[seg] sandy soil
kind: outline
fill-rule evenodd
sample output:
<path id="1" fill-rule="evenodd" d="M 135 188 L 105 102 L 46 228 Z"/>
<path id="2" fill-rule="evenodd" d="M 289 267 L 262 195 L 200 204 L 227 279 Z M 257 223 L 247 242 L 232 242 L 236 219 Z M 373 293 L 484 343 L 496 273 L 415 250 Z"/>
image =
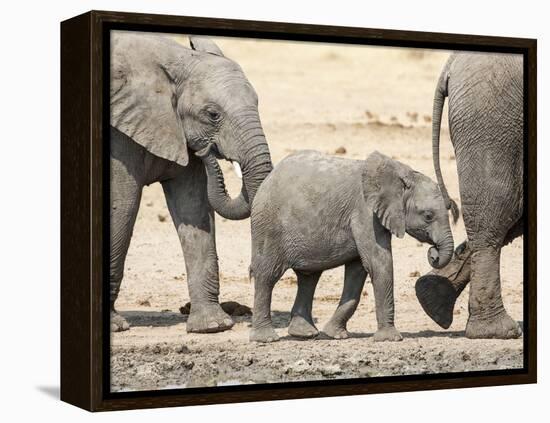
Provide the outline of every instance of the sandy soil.
<path id="1" fill-rule="evenodd" d="M 408 236 L 393 240 L 396 301 L 396 325 L 405 337 L 402 343 L 373 343 L 372 336 L 376 328 L 372 287 L 367 283 L 360 306 L 347 327 L 354 336 L 346 340 L 332 340 L 321 337 L 305 342 L 287 336 L 290 309 L 296 292 L 296 279 L 290 270 L 274 290 L 273 310 L 275 324 L 282 339 L 278 343 L 263 345 L 248 342 L 250 317 L 239 317 L 233 329 L 223 333 L 204 335 L 186 333 L 186 319 L 178 309 L 189 300 L 183 256 L 159 183 L 145 189 L 127 261 L 117 308 L 132 326 L 131 330 L 112 335 L 112 389 L 116 391 L 271 382 L 515 368 L 523 366 L 523 340 L 467 340 L 463 335 L 467 317 L 467 288 L 457 302 L 453 325 L 445 332 L 424 314 L 414 295 L 414 285 L 418 275 L 426 273 L 430 268 L 426 260 L 427 247 Z M 259 95 L 261 116 L 275 164 L 295 150 L 314 149 L 331 154 L 344 146 L 345 157 L 362 159 L 375 149 L 399 160 L 435 179 L 431 156 L 431 115 L 433 92 L 441 68 L 448 56 L 447 52 L 263 41 L 218 39 L 219 44 L 226 55 L 240 64 Z M 250 259 L 250 221 L 228 221 L 217 216 L 216 231 L 220 267 L 221 301 L 233 300 L 251 306 L 254 293 L 246 275 Z M 505 306 L 513 318 L 522 321 L 523 272 L 522 267 L 523 240 L 519 239 L 503 249 L 501 275 Z M 313 313 L 320 329 L 335 310 L 342 289 L 343 267 L 324 273 L 316 291 Z M 444 123 L 441 150 L 443 174 L 451 196 L 459 203 L 455 160 L 447 129 Z M 226 163 L 222 163 L 228 187 L 232 193 L 238 192 L 240 182 Z M 457 244 L 465 238 L 463 223 L 460 219 L 453 231 Z"/>

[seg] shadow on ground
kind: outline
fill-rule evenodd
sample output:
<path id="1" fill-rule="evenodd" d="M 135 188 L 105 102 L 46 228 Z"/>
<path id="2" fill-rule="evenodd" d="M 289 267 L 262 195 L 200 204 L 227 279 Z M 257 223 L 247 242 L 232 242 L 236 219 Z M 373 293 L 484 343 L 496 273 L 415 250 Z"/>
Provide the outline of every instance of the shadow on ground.
<path id="1" fill-rule="evenodd" d="M 59 386 L 39 386 L 35 388 L 45 395 L 57 400 L 58 399 L 60 398 L 60 390 Z"/>
<path id="2" fill-rule="evenodd" d="M 465 337 L 465 331 L 450 331 L 442 332 L 430 330 L 425 330 L 418 332 L 401 332 L 404 339 L 429 338 L 461 338 Z M 350 337 L 347 339 L 360 339 L 369 338 L 373 337 L 374 333 L 370 332 L 369 333 L 355 332 L 349 332 Z M 334 338 L 331 338 L 321 331 L 320 334 L 312 340 L 331 340 Z M 288 335 L 280 337 L 283 340 L 302 340 L 301 338 L 293 337 Z M 346 340 L 338 340 L 344 342 Z"/>
<path id="3" fill-rule="evenodd" d="M 180 313 L 171 311 L 158 312 L 156 311 L 121 311 L 120 313 L 128 322 L 132 327 L 165 327 L 185 323 L 189 316 Z M 456 338 L 465 336 L 464 330 L 458 331 L 444 331 L 424 330 L 419 332 L 401 332 L 404 338 L 427 338 L 431 337 L 446 338 Z M 272 318 L 273 326 L 278 329 L 283 329 L 289 326 L 291 318 L 290 312 L 276 310 L 272 312 Z M 252 318 L 249 314 L 245 316 L 231 316 L 236 323 L 251 323 Z M 350 338 L 369 338 L 373 336 L 373 333 L 355 332 L 350 332 Z M 331 339 L 322 332 L 316 339 L 323 340 Z M 284 336 L 283 339 L 299 339 L 291 336 Z M 317 319 L 313 320 L 317 323 Z M 523 322 L 519 323 L 523 326 Z"/>
<path id="4" fill-rule="evenodd" d="M 119 314 L 125 318 L 131 327 L 163 327 L 170 326 L 186 322 L 188 316 L 177 312 L 169 311 L 162 312 L 152 311 L 120 311 Z"/>

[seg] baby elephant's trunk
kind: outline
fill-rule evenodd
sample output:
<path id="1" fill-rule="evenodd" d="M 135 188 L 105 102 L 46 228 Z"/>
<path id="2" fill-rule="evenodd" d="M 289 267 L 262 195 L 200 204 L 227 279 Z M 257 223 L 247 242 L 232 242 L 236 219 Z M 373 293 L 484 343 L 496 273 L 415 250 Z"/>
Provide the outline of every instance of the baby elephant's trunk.
<path id="1" fill-rule="evenodd" d="M 435 245 L 429 248 L 428 253 L 428 260 L 431 266 L 436 269 L 440 269 L 446 266 L 450 261 L 453 255 L 454 246 L 454 242 L 453 238 L 452 233 L 449 228 L 445 233 L 438 241 L 434 240 Z"/>

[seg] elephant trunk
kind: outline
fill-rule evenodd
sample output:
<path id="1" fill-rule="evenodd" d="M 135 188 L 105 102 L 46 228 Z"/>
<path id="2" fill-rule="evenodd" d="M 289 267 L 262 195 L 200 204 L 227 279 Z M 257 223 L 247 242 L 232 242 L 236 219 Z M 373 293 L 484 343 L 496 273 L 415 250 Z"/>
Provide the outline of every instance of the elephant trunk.
<path id="1" fill-rule="evenodd" d="M 452 258 L 454 249 L 454 240 L 450 228 L 445 231 L 444 235 L 437 240 L 435 240 L 435 245 L 429 248 L 428 253 L 428 260 L 431 266 L 436 269 L 440 269 L 444 267 L 449 263 Z"/>
<path id="2" fill-rule="evenodd" d="M 207 190 L 209 202 L 214 210 L 223 217 L 232 220 L 238 220 L 245 219 L 250 216 L 250 211 L 249 198 L 244 183 L 239 194 L 236 198 L 231 198 L 226 189 L 223 174 L 214 153 L 210 150 L 206 151 L 202 150 L 196 153 L 203 161 L 207 175 Z"/>
<path id="3" fill-rule="evenodd" d="M 242 169 L 243 183 L 239 195 L 235 198 L 231 198 L 226 189 L 223 175 L 211 145 L 196 153 L 203 161 L 207 175 L 207 189 L 209 202 L 215 211 L 223 217 L 232 220 L 246 219 L 250 216 L 252 203 L 259 186 L 272 169 L 272 165 L 269 150 L 263 132 L 260 131 L 242 142 L 243 153 L 238 161 Z"/>
<path id="4" fill-rule="evenodd" d="M 250 146 L 241 163 L 242 167 L 243 183 L 248 194 L 249 203 L 251 208 L 257 191 L 260 185 L 273 169 L 270 153 L 263 133 L 254 137 L 249 144 Z"/>

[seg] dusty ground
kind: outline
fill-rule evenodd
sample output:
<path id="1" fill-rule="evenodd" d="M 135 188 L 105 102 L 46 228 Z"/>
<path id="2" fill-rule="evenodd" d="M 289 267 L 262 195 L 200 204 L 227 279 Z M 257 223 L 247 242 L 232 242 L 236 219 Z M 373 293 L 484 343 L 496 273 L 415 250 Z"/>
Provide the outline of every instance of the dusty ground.
<path id="1" fill-rule="evenodd" d="M 286 329 L 296 289 L 294 274 L 289 271 L 275 289 L 273 305 L 275 323 L 282 340 L 274 344 L 260 345 L 248 342 L 250 318 L 240 317 L 231 331 L 211 335 L 187 334 L 185 318 L 178 310 L 188 299 L 184 261 L 176 234 L 159 184 L 146 187 L 126 264 L 125 275 L 117 306 L 133 327 L 130 331 L 114 334 L 112 338 L 112 388 L 117 391 L 196 386 L 447 372 L 522 367 L 523 340 L 468 340 L 462 336 L 467 317 L 467 289 L 458 300 L 453 324 L 449 330 L 442 330 L 425 315 L 414 295 L 415 276 L 429 271 L 425 246 L 408 236 L 393 241 L 396 297 L 396 324 L 404 336 L 404 342 L 375 344 L 371 336 L 376 328 L 372 287 L 367 283 L 361 304 L 348 326 L 354 337 L 340 341 L 323 338 L 302 342 L 288 337 Z M 259 95 L 261 116 L 275 164 L 295 150 L 316 149 L 333 155 L 340 146 L 346 149 L 345 157 L 362 159 L 375 149 L 400 160 L 435 179 L 431 156 L 431 112 L 434 87 L 448 53 L 433 51 L 219 39 L 219 44 L 227 56 L 239 62 Z M 250 251 L 249 221 L 228 221 L 217 216 L 216 228 L 221 277 L 221 299 L 252 305 L 253 290 L 247 279 Z M 518 321 L 522 321 L 522 238 L 503 249 L 502 270 L 503 298 L 508 311 Z M 335 310 L 342 289 L 343 267 L 324 273 L 316 292 L 313 314 L 320 329 Z M 451 196 L 459 203 L 455 161 L 447 130 L 444 123 L 441 152 L 443 173 Z M 240 182 L 225 162 L 226 182 L 233 193 L 238 191 Z M 460 220 L 453 230 L 457 244 L 466 237 Z"/>

